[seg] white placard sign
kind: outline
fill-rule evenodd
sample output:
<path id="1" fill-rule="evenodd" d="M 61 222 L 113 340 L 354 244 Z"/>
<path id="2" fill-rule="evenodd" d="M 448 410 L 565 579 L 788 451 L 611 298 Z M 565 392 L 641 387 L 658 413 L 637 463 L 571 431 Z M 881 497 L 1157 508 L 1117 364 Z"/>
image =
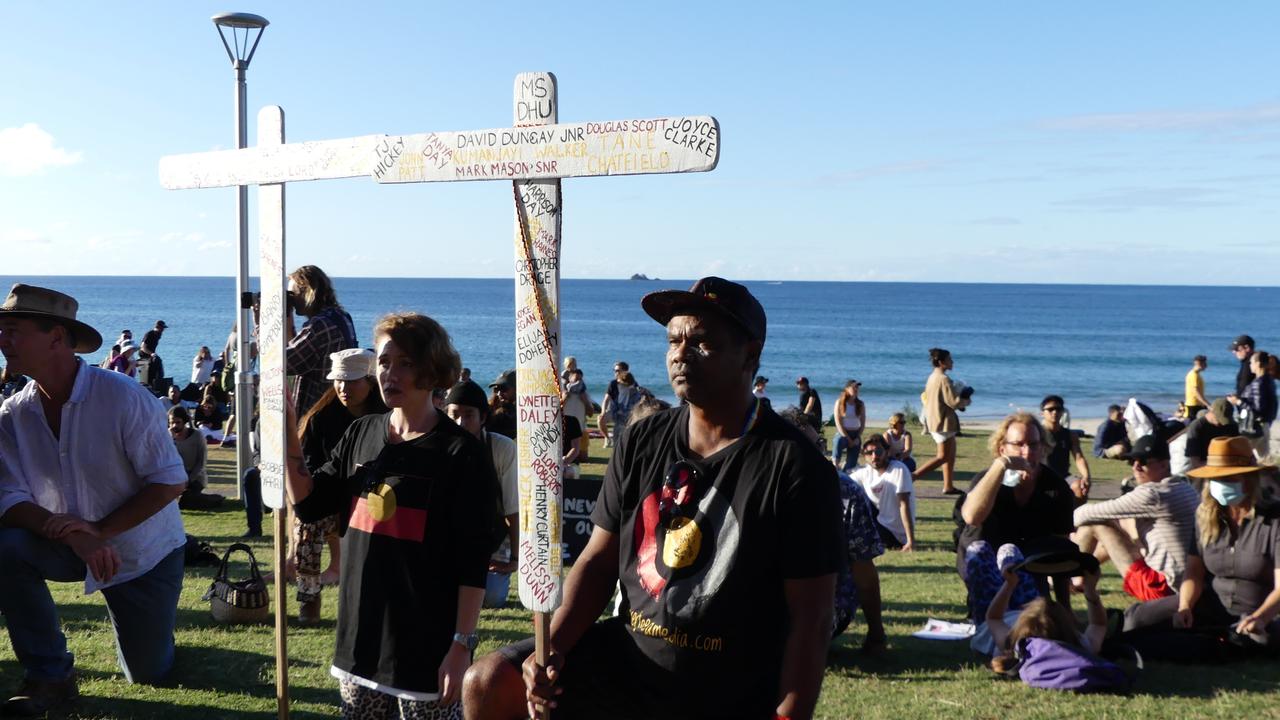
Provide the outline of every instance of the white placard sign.
<path id="1" fill-rule="evenodd" d="M 270 507 L 280 510 L 284 505 L 285 463 L 286 442 L 285 411 L 286 394 L 285 337 L 285 228 L 284 183 L 261 184 L 258 191 L 259 221 L 260 283 L 261 296 L 259 322 L 259 431 L 261 440 L 259 468 L 263 502 Z M 284 142 L 283 110 L 277 106 L 267 106 L 258 113 L 258 147 L 280 146 Z"/>
<path id="2" fill-rule="evenodd" d="M 515 274 L 518 447 L 518 480 L 520 492 L 519 535 L 519 596 L 525 608 L 548 613 L 560 605 L 562 593 L 561 580 L 563 411 L 559 384 L 560 332 L 559 301 L 561 213 L 559 180 L 523 180 L 513 183 L 516 201 L 515 242 Z M 556 81 L 551 73 L 524 73 L 516 77 L 514 92 L 514 121 L 554 123 L 557 115 Z M 540 127 L 516 128 L 510 132 L 540 132 Z"/>
<path id="3" fill-rule="evenodd" d="M 434 133 L 393 137 L 378 147 L 374 176 L 379 183 L 531 179 L 553 179 L 590 176 L 696 172 L 713 170 L 718 159 L 719 129 L 717 121 L 709 115 L 530 126 L 474 131 Z"/>

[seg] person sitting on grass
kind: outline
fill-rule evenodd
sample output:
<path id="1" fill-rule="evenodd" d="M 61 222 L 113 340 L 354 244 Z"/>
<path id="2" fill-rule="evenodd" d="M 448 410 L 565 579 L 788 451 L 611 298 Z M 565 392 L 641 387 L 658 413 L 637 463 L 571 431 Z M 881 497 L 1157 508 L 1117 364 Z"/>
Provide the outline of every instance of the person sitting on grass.
<path id="1" fill-rule="evenodd" d="M 1261 499 L 1261 472 L 1272 468 L 1255 463 L 1249 439 L 1238 436 L 1214 439 L 1210 444 L 1207 464 L 1188 473 L 1205 481 L 1196 515 L 1196 543 L 1188 556 L 1185 575 L 1175 595 L 1136 604 L 1125 610 L 1126 639 L 1141 651 L 1146 640 L 1165 631 L 1161 648 L 1170 649 L 1167 640 L 1183 638 L 1192 648 L 1197 647 L 1192 635 L 1208 635 L 1215 640 L 1209 647 L 1226 651 L 1227 657 L 1264 649 L 1274 654 L 1280 650 L 1280 503 Z"/>
<path id="2" fill-rule="evenodd" d="M 995 672 L 1004 673 L 1011 671 L 1018 660 L 1016 656 L 1020 643 L 1029 638 L 1043 638 L 1084 650 L 1088 654 L 1096 656 L 1101 652 L 1107 629 L 1107 615 L 1097 589 L 1100 572 L 1084 572 L 1082 586 L 1088 614 L 1088 625 L 1083 633 L 1079 632 L 1075 619 L 1070 610 L 1043 597 L 1035 598 L 1019 610 L 1010 612 L 1011 604 L 1021 580 L 1019 573 L 1012 568 L 1017 562 L 1017 547 L 1010 545 L 1001 548 L 1002 554 L 1007 548 L 1014 552 L 1004 553 L 1006 561 L 1001 570 L 1003 583 L 988 607 L 985 616 L 985 622 L 993 647 L 991 667 Z"/>
<path id="3" fill-rule="evenodd" d="M 961 518 L 965 524 L 961 531 L 957 548 L 957 567 L 967 586 L 972 610 L 974 599 L 985 592 L 979 585 L 983 578 L 969 576 L 966 569 L 966 553 L 970 545 L 980 540 L 997 547 L 1010 543 L 1025 550 L 1027 543 L 1050 537 L 1066 538 L 1074 529 L 1072 515 L 1075 505 L 1073 491 L 1062 478 L 1042 463 L 1044 433 L 1038 420 L 1028 413 L 1020 412 L 1006 417 L 988 439 L 993 462 L 989 468 L 974 479 L 960 509 Z M 1069 608 L 1069 583 L 1066 578 L 1054 577 L 1054 590 L 1058 601 Z M 1048 583 L 1041 578 L 1035 581 L 1039 595 L 1048 595 Z M 974 619 L 979 622 L 982 615 L 975 612 Z"/>
<path id="4" fill-rule="evenodd" d="M 862 609 L 867 628 L 861 652 L 871 654 L 879 653 L 887 648 L 887 637 L 883 623 L 879 575 L 873 560 L 885 553 L 880 530 L 875 520 L 875 508 L 860 485 L 845 473 L 839 472 L 840 492 L 848 557 L 848 567 L 842 567 L 837 579 L 833 640 L 843 634 L 853 619 L 858 608 Z M 780 417 L 795 426 L 823 453 L 820 436 L 800 409 L 792 406 L 779 412 Z"/>
<path id="5" fill-rule="evenodd" d="M 1183 478 L 1170 475 L 1170 455 L 1167 443 L 1157 435 L 1148 435 L 1138 439 L 1126 457 L 1132 464 L 1136 486 L 1133 491 L 1108 501 L 1085 504 L 1074 511 L 1074 522 L 1078 528 L 1074 539 L 1083 551 L 1092 553 L 1101 561 L 1111 560 L 1122 573 L 1124 591 L 1141 602 L 1172 595 L 1185 576 L 1187 558 L 1195 546 L 1195 514 L 1199 499 L 1198 492 Z M 1136 543 L 1119 523 L 1123 520 L 1135 520 L 1138 537 Z"/>
<path id="6" fill-rule="evenodd" d="M 887 445 L 890 459 L 902 462 L 913 474 L 917 466 L 916 462 L 912 454 L 914 448 L 912 434 L 906 428 L 906 419 L 904 413 L 895 413 L 888 419 L 887 428 L 883 435 Z"/>
<path id="7" fill-rule="evenodd" d="M 1099 426 L 1095 434 L 1093 449 L 1095 457 L 1111 459 L 1119 459 L 1131 448 L 1124 418 L 1124 410 L 1121 406 L 1113 404 L 1108 407 L 1108 417 Z"/>
<path id="8" fill-rule="evenodd" d="M 220 505 L 224 499 L 223 495 L 203 493 L 207 483 L 207 443 L 202 434 L 193 430 L 190 423 L 190 416 L 186 408 L 179 405 L 170 408 L 167 414 L 169 430 L 176 448 L 183 461 L 188 480 L 187 485 L 179 500 L 179 508 L 184 509 L 210 509 Z"/>
<path id="9" fill-rule="evenodd" d="M 915 506 L 914 489 L 911 474 L 903 464 L 888 457 L 887 444 L 882 436 L 874 435 L 861 445 L 861 451 L 865 464 L 857 468 L 852 474 L 852 478 L 858 482 L 876 508 L 876 525 L 880 536 L 886 547 L 909 552 L 914 551 L 915 531 Z"/>
<path id="10" fill-rule="evenodd" d="M 1074 493 L 1081 502 L 1087 500 L 1091 482 L 1091 473 L 1086 458 L 1081 450 L 1079 438 L 1064 422 L 1068 412 L 1065 406 L 1065 400 L 1059 395 L 1047 395 L 1040 404 L 1046 444 L 1044 462 L 1071 485 Z M 1079 475 L 1071 476 L 1070 465 L 1073 460 Z"/>

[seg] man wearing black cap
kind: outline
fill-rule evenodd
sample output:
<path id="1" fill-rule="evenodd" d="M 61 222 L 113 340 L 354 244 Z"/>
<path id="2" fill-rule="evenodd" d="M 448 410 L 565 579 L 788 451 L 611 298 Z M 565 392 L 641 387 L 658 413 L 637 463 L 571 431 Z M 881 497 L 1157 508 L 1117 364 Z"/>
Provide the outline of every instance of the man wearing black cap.
<path id="1" fill-rule="evenodd" d="M 1147 435 L 1138 439 L 1124 458 L 1131 462 L 1137 485 L 1133 491 L 1111 500 L 1083 505 L 1075 509 L 1073 519 L 1078 528 L 1074 538 L 1083 551 L 1094 553 L 1102 562 L 1109 558 L 1122 573 L 1124 591 L 1141 602 L 1175 594 L 1185 575 L 1187 555 L 1195 550 L 1195 513 L 1200 501 L 1199 493 L 1181 476 L 1170 476 L 1170 453 L 1166 441 L 1157 435 Z M 1120 526 L 1118 520 L 1134 519 L 1138 536 L 1136 543 Z"/>
<path id="2" fill-rule="evenodd" d="M 764 310 L 743 286 L 715 277 L 699 280 L 690 291 L 653 292 L 641 301 L 646 313 L 666 327 L 668 374 L 673 390 L 686 404 L 646 417 L 621 433 L 591 519 L 596 529 L 567 579 L 563 603 L 551 623 L 549 664 L 543 668 L 532 656 L 532 640 L 510 646 L 479 660 L 466 675 L 464 701 L 467 718 L 525 718 L 531 707 L 555 702 L 555 718 L 811 718 L 820 689 L 831 622 L 835 575 L 842 561 L 839 487 L 835 469 L 802 434 L 750 394 L 767 331 Z M 596 623 L 616 584 L 621 584 L 623 616 Z"/>
<path id="3" fill-rule="evenodd" d="M 130 682 L 156 682 L 165 676 L 173 663 L 176 608 L 182 583 L 185 536 L 177 501 L 188 481 L 184 466 L 168 433 L 166 420 L 153 396 L 129 377 L 91 366 L 76 356 L 99 349 L 101 334 L 76 318 L 78 302 L 54 290 L 17 284 L 0 307 L 0 346 L 10 369 L 34 380 L 0 408 L 0 560 L 0 604 L 15 652 L 25 672 L 25 684 L 0 710 L 7 717 L 35 717 L 73 701 L 77 694 L 74 666 L 46 582 L 84 581 L 86 593 L 101 590 L 111 617 L 122 669 Z"/>
<path id="4" fill-rule="evenodd" d="M 507 437 L 514 440 L 517 434 L 517 413 L 515 401 L 516 395 L 516 371 L 512 369 L 502 373 L 489 386 L 492 394 L 489 400 L 489 413 L 485 425 L 487 430 Z"/>
<path id="5" fill-rule="evenodd" d="M 1240 363 L 1240 367 L 1237 374 L 1235 395 L 1243 395 L 1245 390 L 1255 377 L 1250 366 L 1250 358 L 1254 351 L 1255 345 L 1254 339 L 1248 335 L 1239 335 L 1231 344 L 1229 348 Z"/>

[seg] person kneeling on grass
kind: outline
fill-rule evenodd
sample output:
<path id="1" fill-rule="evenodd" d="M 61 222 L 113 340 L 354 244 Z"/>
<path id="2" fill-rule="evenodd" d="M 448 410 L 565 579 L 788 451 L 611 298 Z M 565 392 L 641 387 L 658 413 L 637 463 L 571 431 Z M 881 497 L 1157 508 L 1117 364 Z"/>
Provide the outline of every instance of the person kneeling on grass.
<path id="1" fill-rule="evenodd" d="M 0 306 L 0 346 L 10 371 L 26 375 L 33 381 L 0 407 L 0 604 L 14 652 L 24 673 L 23 686 L 0 709 L 5 717 L 37 717 L 71 703 L 78 696 L 77 675 L 47 582 L 83 582 L 86 595 L 101 590 L 111 620 L 120 665 L 128 682 L 155 683 L 165 678 L 174 663 L 174 629 L 182 584 L 185 535 L 177 502 L 189 479 L 152 393 L 129 377 L 88 365 L 76 355 L 100 348 L 101 334 L 75 317 L 79 305 L 70 295 L 17 283 Z"/>
<path id="2" fill-rule="evenodd" d="M 1136 486 L 1134 490 L 1109 501 L 1085 504 L 1074 511 L 1074 522 L 1078 528 L 1074 539 L 1083 551 L 1093 553 L 1100 561 L 1111 560 L 1122 573 L 1124 591 L 1141 602 L 1172 595 L 1185 576 L 1188 555 L 1195 549 L 1195 514 L 1200 494 L 1183 478 L 1170 476 L 1170 455 L 1167 443 L 1157 435 L 1147 435 L 1137 440 L 1126 457 L 1132 464 Z M 1138 536 L 1136 543 L 1118 522 L 1127 519 L 1135 520 Z"/>
<path id="3" fill-rule="evenodd" d="M 405 313 L 384 316 L 374 328 L 378 386 L 390 413 L 366 415 L 352 422 L 325 464 L 314 473 L 308 472 L 296 432 L 287 433 L 287 489 L 297 517 L 307 523 L 338 513 L 343 562 L 334 663 L 330 672 L 339 680 L 343 717 L 460 718 L 459 691 L 478 639 L 476 632 L 490 554 L 497 482 L 483 444 L 432 405 L 432 388 L 456 381 L 461 364 L 444 328 L 427 316 Z"/>

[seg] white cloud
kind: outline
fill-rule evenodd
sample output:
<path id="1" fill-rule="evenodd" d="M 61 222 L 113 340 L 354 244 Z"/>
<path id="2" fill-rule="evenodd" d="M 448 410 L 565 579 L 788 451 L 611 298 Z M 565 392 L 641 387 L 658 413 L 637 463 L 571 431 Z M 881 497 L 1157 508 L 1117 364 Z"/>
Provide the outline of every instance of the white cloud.
<path id="1" fill-rule="evenodd" d="M 0 245 L 7 246 L 48 245 L 52 242 L 47 234 L 27 228 L 12 228 L 0 231 Z"/>
<path id="2" fill-rule="evenodd" d="M 79 152 L 70 152 L 54 145 L 54 137 L 34 123 L 28 123 L 22 126 L 0 129 L 0 174 L 15 177 L 34 175 L 52 167 L 70 166 L 81 161 L 83 155 Z"/>
<path id="3" fill-rule="evenodd" d="M 131 230 L 127 231 L 95 235 L 87 238 L 86 243 L 91 249 L 118 249 L 131 246 L 141 239 L 141 232 Z"/>

